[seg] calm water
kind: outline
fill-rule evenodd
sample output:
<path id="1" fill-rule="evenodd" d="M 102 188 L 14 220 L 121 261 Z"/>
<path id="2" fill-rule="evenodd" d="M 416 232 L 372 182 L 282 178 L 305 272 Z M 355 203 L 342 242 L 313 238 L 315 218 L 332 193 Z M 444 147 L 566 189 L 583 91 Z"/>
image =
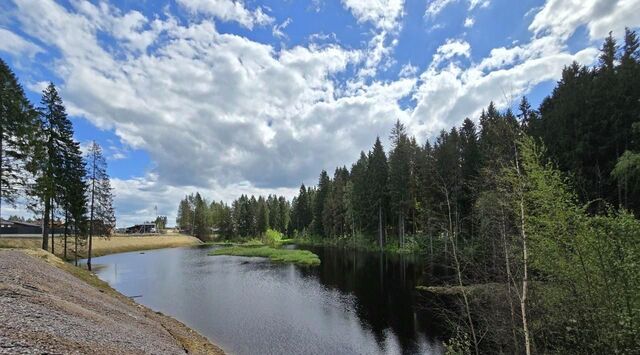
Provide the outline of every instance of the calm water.
<path id="1" fill-rule="evenodd" d="M 95 258 L 97 274 L 120 292 L 153 309 L 175 317 L 204 335 L 231 354 L 387 354 L 442 353 L 440 343 L 434 336 L 437 323 L 428 311 L 419 306 L 419 297 L 413 290 L 415 285 L 426 281 L 425 267 L 417 258 L 348 251 L 332 248 L 309 248 L 320 256 L 323 264 L 315 269 L 290 265 L 274 264 L 264 259 L 226 256 L 207 256 L 211 248 L 193 247 L 118 254 Z"/>

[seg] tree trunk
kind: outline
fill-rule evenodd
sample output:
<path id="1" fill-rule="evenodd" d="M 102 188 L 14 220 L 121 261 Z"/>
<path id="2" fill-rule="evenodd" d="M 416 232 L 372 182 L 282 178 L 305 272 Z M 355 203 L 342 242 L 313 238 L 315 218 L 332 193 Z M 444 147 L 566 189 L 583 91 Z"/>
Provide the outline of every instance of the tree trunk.
<path id="1" fill-rule="evenodd" d="M 383 245 L 383 240 L 382 221 L 382 212 L 381 205 L 379 202 L 378 217 L 379 221 L 378 225 L 379 237 L 379 241 L 380 249 L 382 250 L 384 246 Z"/>
<path id="2" fill-rule="evenodd" d="M 502 210 L 501 225 L 501 234 L 503 242 L 503 246 L 505 257 L 505 265 L 507 276 L 506 284 L 507 286 L 507 297 L 509 302 L 511 315 L 511 324 L 515 353 L 519 353 L 519 349 L 517 336 L 516 332 L 515 309 L 513 300 L 512 295 L 512 291 L 511 282 L 514 280 L 511 273 L 510 266 L 510 261 L 507 241 L 506 236 L 506 231 L 504 211 Z"/>
<path id="3" fill-rule="evenodd" d="M 55 255 L 55 242 L 54 237 L 55 231 L 54 206 L 54 202 L 52 197 L 51 199 L 50 207 L 51 213 L 51 230 L 50 228 L 51 234 L 51 253 Z"/>
<path id="4" fill-rule="evenodd" d="M 75 224 L 74 227 L 74 233 L 75 241 L 74 252 L 75 266 L 78 266 L 78 235 L 77 224 Z"/>
<path id="5" fill-rule="evenodd" d="M 460 287 L 463 298 L 465 308 L 467 315 L 467 319 L 471 333 L 475 351 L 475 355 L 479 355 L 478 343 L 472 318 L 468 299 L 466 290 L 465 290 L 461 275 L 461 269 L 457 254 L 456 238 L 452 220 L 451 211 L 451 206 L 449 198 L 448 191 L 445 193 L 448 210 L 449 229 L 447 234 L 451 234 L 449 238 L 451 242 L 452 250 L 456 271 L 458 283 Z"/>
<path id="6" fill-rule="evenodd" d="M 96 156 L 94 151 L 92 162 L 92 187 L 91 196 L 90 215 L 89 238 L 87 258 L 87 266 L 89 271 L 91 271 L 91 262 L 92 246 L 92 242 L 94 223 L 94 213 L 95 191 L 96 169 Z"/>
<path id="7" fill-rule="evenodd" d="M 67 259 L 67 246 L 68 226 L 68 211 L 69 210 L 65 209 L 65 218 L 64 237 L 64 250 L 63 252 L 65 262 Z"/>
<path id="8" fill-rule="evenodd" d="M 528 324 L 526 312 L 526 304 L 528 288 L 528 259 L 527 238 L 525 226 L 524 194 L 525 190 L 524 183 L 522 183 L 522 175 L 519 166 L 517 151 L 516 152 L 515 160 L 517 173 L 521 184 L 519 194 L 519 208 L 521 228 L 520 228 L 523 252 L 523 271 L 522 288 L 520 300 L 520 304 L 522 320 L 525 345 L 525 351 L 526 355 L 531 355 L 530 344 L 530 337 L 528 328 Z"/>
<path id="9" fill-rule="evenodd" d="M 42 249 L 48 251 L 49 226 L 50 221 L 49 220 L 49 215 L 51 206 L 50 205 L 50 200 L 47 196 L 44 200 L 43 224 L 42 227 Z"/>

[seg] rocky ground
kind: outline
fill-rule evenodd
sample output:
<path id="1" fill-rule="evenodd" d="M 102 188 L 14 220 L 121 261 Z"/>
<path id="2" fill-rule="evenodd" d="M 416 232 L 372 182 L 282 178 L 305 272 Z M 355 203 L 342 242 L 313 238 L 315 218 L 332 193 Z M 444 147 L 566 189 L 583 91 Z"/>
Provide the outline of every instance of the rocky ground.
<path id="1" fill-rule="evenodd" d="M 51 254 L 43 251 L 0 249 L 0 354 L 69 354 L 73 353 L 82 354 L 92 353 L 103 354 L 139 354 L 143 353 L 164 354 L 192 353 L 209 354 L 222 354 L 221 350 L 213 345 L 205 338 L 174 319 L 152 311 L 115 291 L 92 274 L 67 264 Z"/>

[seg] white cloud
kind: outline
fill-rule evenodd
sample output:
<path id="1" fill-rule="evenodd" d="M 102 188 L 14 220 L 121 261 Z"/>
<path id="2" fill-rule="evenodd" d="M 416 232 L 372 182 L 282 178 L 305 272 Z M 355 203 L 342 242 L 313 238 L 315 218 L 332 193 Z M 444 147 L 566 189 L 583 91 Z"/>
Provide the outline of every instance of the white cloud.
<path id="1" fill-rule="evenodd" d="M 213 185 L 207 188 L 192 186 L 173 186 L 164 184 L 156 174 L 151 173 L 141 177 L 126 179 L 112 179 L 112 186 L 114 190 L 114 203 L 117 213 L 117 227 L 124 227 L 155 219 L 155 207 L 158 207 L 157 213 L 168 217 L 168 224 L 171 226 L 175 225 L 178 202 L 189 194 L 199 192 L 209 203 L 213 201 L 231 201 L 237 198 L 242 194 L 251 195 L 261 195 L 276 194 L 290 199 L 297 194 L 299 188 L 284 188 L 260 189 L 247 182 L 236 183 L 226 186 Z"/>
<path id="2" fill-rule="evenodd" d="M 404 0 L 342 0 L 343 5 L 353 13 L 359 23 L 369 22 L 378 29 L 389 31 L 396 29 L 399 25 L 399 21 L 403 14 Z"/>
<path id="3" fill-rule="evenodd" d="M 416 75 L 418 71 L 418 67 L 413 65 L 410 62 L 402 67 L 398 75 L 399 77 L 403 78 L 412 77 Z"/>
<path id="4" fill-rule="evenodd" d="M 430 1 L 426 9 L 425 16 L 435 17 L 436 16 L 446 7 L 457 0 L 434 0 Z"/>
<path id="5" fill-rule="evenodd" d="M 292 18 L 288 18 L 280 24 L 277 24 L 273 26 L 272 31 L 272 35 L 275 37 L 282 39 L 286 39 L 287 35 L 283 32 L 286 27 L 292 22 Z"/>
<path id="6" fill-rule="evenodd" d="M 640 22 L 640 2 L 636 0 L 611 0 L 607 1 L 589 0 L 548 0 L 535 16 L 528 29 L 538 36 L 548 35 L 567 40 L 580 26 L 586 25 L 591 39 L 595 40 L 603 38 L 607 35 L 609 31 L 614 31 L 618 36 L 622 34 L 625 26 L 636 25 Z"/>
<path id="7" fill-rule="evenodd" d="M 352 163 L 360 151 L 369 148 L 375 135 L 386 137 L 396 118 L 407 124 L 420 140 L 476 114 L 493 99 L 503 108 L 510 103 L 502 98 L 524 94 L 538 83 L 559 78 L 562 67 L 574 60 L 586 64 L 593 62 L 598 50 L 592 47 L 574 53 L 567 51 L 566 38 L 583 24 L 592 36 L 601 36 L 604 27 L 640 24 L 634 13 L 623 13 L 616 9 L 588 15 L 558 13 L 572 28 L 552 18 L 553 0 L 548 1 L 531 22 L 531 40 L 493 49 L 483 58 L 475 58 L 471 44 L 463 39 L 448 39 L 435 52 L 423 73 L 410 63 L 403 66 L 396 77 L 382 82 L 376 76 L 396 62 L 393 55 L 402 16 L 403 1 L 343 1 L 358 21 L 375 27 L 363 49 L 351 49 L 338 44 L 335 34 L 311 36 L 309 45 L 280 49 L 236 35 L 219 33 L 212 19 L 201 15 L 196 22 L 182 23 L 168 14 L 151 19 L 136 11 L 124 12 L 107 4 L 73 0 L 70 11 L 49 0 L 16 0 L 15 20 L 21 24 L 21 31 L 57 49 L 60 54 L 50 69 L 61 78 L 60 89 L 70 114 L 83 116 L 102 129 L 112 129 L 125 145 L 147 151 L 154 163 L 146 175 L 126 180 L 115 179 L 119 225 L 152 218 L 154 204 L 173 220 L 177 201 L 189 192 L 200 190 L 206 197 L 229 201 L 241 194 L 277 192 L 291 197 L 301 182 L 314 183 L 320 170 Z M 247 10 L 243 2 L 232 2 L 235 10 L 223 11 L 225 1 L 181 0 L 186 9 L 228 21 L 236 21 L 249 28 L 260 23 L 255 15 L 258 10 Z M 271 29 L 275 37 L 283 35 L 287 20 Z M 416 108 L 402 108 L 398 101 L 413 98 Z M 488 1 L 469 1 L 467 10 L 482 7 Z M 630 12 L 637 5 L 620 0 L 617 5 Z M 117 39 L 112 46 L 98 40 L 104 36 Z M 111 160 L 127 152 L 113 150 Z M 429 4 L 440 3 L 440 10 L 450 2 L 438 0 Z M 27 87 L 38 90 L 40 84 L 32 84 Z"/>
<path id="8" fill-rule="evenodd" d="M 44 51 L 39 46 L 4 28 L 0 28 L 0 51 L 7 52 L 17 56 L 25 55 L 29 57 L 33 57 L 37 54 Z"/>
<path id="9" fill-rule="evenodd" d="M 54 69 L 63 79 L 60 89 L 70 114 L 84 116 L 100 128 L 113 129 L 126 145 L 148 151 L 156 166 L 153 170 L 160 182 L 153 188 L 191 186 L 206 189 L 231 186 L 237 181 L 245 181 L 257 188 L 273 188 L 314 181 L 319 170 L 351 163 L 360 150 L 369 148 L 376 133 L 385 137 L 395 117 L 409 117 L 398 105 L 398 93 L 409 95 L 413 82 L 401 82 L 385 85 L 374 81 L 368 85 L 360 84 L 354 91 L 341 89 L 333 77 L 351 65 L 358 65 L 365 60 L 362 52 L 331 45 L 296 47 L 277 51 L 271 46 L 258 43 L 236 35 L 219 33 L 211 21 L 181 25 L 169 19 L 160 20 L 166 41 L 153 40 L 154 52 L 130 55 L 134 49 L 121 48 L 124 55 L 114 55 L 100 45 L 97 36 L 111 31 L 85 13 L 71 12 L 49 1 L 16 0 L 18 19 L 26 32 L 58 48 L 61 54 Z M 110 10 L 101 14 L 118 18 L 123 16 Z M 138 32 L 145 29 L 132 26 L 129 31 Z"/>
<path id="10" fill-rule="evenodd" d="M 430 67 L 434 71 L 440 64 L 453 58 L 458 56 L 460 57 L 469 58 L 471 55 L 471 48 L 468 42 L 461 40 L 448 39 L 445 44 L 441 45 L 436 51 L 436 54 L 434 54 Z"/>
<path id="11" fill-rule="evenodd" d="M 261 7 L 252 11 L 246 8 L 242 0 L 177 0 L 181 5 L 194 13 L 200 13 L 213 16 L 223 21 L 234 21 L 250 29 L 257 25 L 258 26 L 267 25 L 273 22 L 274 18 L 265 13 Z"/>
<path id="12" fill-rule="evenodd" d="M 464 26 L 465 28 L 469 28 L 473 27 L 473 26 L 475 22 L 474 18 L 470 17 L 468 17 L 465 19 Z"/>
<path id="13" fill-rule="evenodd" d="M 442 11 L 447 7 L 452 4 L 460 0 L 431 0 L 428 4 L 425 13 L 425 17 L 434 18 Z M 465 0 L 468 4 L 468 11 L 471 11 L 477 8 L 487 8 L 490 4 L 490 0 Z"/>

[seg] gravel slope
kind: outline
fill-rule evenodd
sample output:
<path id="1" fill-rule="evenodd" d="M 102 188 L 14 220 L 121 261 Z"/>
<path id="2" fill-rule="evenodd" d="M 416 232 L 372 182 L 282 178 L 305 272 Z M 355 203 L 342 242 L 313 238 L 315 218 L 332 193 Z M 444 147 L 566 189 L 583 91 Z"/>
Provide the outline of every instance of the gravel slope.
<path id="1" fill-rule="evenodd" d="M 0 354 L 78 353 L 119 354 L 174 354 L 185 353 L 222 354 L 221 350 L 212 345 L 202 336 L 173 319 L 154 312 L 121 295 L 100 281 L 95 276 L 62 263 L 60 259 L 43 251 L 0 250 Z"/>

